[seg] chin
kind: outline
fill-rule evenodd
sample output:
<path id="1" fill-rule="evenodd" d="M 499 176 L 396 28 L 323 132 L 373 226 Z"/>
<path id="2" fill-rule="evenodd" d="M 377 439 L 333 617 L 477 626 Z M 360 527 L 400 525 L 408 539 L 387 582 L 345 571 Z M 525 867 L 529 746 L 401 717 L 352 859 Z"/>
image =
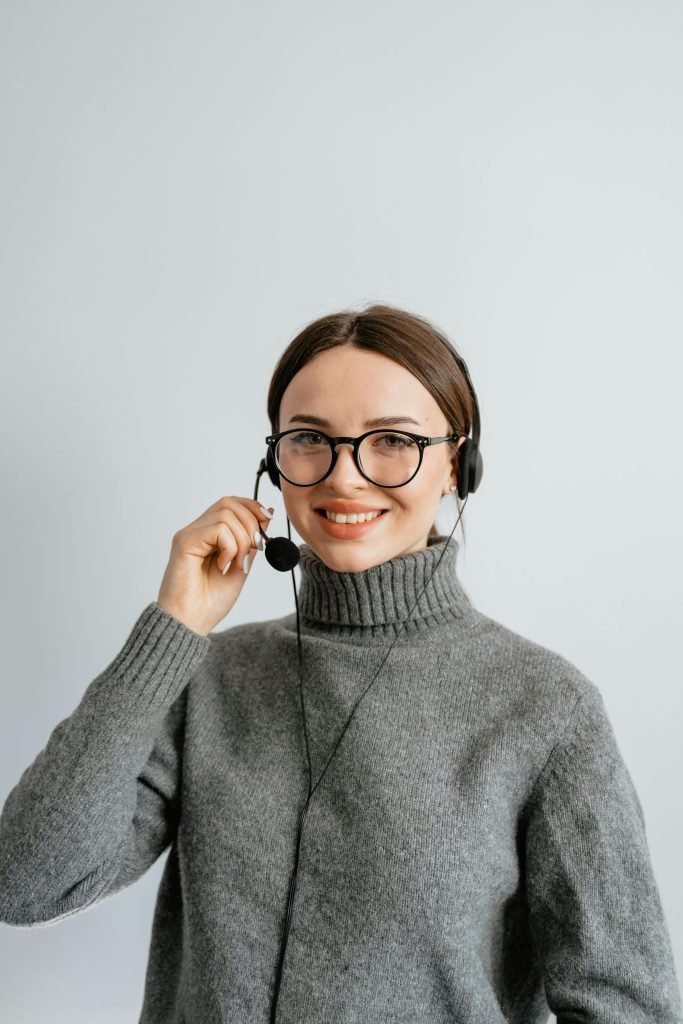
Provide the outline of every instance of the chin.
<path id="1" fill-rule="evenodd" d="M 315 553 L 327 567 L 337 572 L 359 572 L 381 563 L 394 556 L 379 551 L 379 545 L 356 546 L 355 551 L 348 546 L 348 542 L 344 542 L 345 547 L 336 546 L 333 539 L 330 544 L 309 544 Z"/>

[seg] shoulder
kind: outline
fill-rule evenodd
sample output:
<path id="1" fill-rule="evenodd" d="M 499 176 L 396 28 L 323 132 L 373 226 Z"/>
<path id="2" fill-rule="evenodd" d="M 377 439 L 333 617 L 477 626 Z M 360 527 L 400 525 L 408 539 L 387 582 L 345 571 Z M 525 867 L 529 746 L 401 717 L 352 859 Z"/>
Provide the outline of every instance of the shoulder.
<path id="1" fill-rule="evenodd" d="M 479 658 L 483 664 L 505 674 L 508 679 L 536 685 L 542 689 L 553 689 L 560 685 L 577 698 L 598 689 L 595 685 L 572 660 L 558 651 L 518 632 L 490 617 L 480 613 L 480 621 L 474 640 Z"/>
<path id="2" fill-rule="evenodd" d="M 471 670 L 484 688 L 489 690 L 492 699 L 510 715 L 536 721 L 548 740 L 559 737 L 579 718 L 587 716 L 606 717 L 601 690 L 572 660 L 558 651 L 519 633 L 495 619 L 480 613 L 480 622 L 470 648 Z"/>

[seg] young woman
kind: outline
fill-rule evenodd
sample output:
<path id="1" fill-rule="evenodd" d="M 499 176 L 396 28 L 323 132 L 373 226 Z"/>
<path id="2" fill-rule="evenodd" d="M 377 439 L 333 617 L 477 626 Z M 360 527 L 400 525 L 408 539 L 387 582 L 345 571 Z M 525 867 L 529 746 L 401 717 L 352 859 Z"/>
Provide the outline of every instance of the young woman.
<path id="1" fill-rule="evenodd" d="M 443 496 L 467 497 L 481 477 L 476 396 L 462 360 L 429 322 L 391 306 L 323 316 L 295 337 L 276 366 L 269 392 L 268 474 L 280 486 L 287 516 L 302 538 L 297 614 L 215 630 L 239 597 L 274 511 L 245 496 L 225 496 L 175 535 L 158 598 L 143 610 L 119 654 L 95 680 L 9 794 L 0 819 L 0 918 L 9 925 L 32 927 L 69 917 L 132 884 L 168 848 L 153 925 L 141 1024 L 220 1022 L 300 1024 L 541 1024 L 553 1010 L 561 1024 L 680 1024 L 682 1015 L 671 945 L 648 850 L 643 812 L 596 686 L 564 657 L 509 630 L 474 607 L 456 575 L 457 540 L 438 533 L 433 522 Z"/>

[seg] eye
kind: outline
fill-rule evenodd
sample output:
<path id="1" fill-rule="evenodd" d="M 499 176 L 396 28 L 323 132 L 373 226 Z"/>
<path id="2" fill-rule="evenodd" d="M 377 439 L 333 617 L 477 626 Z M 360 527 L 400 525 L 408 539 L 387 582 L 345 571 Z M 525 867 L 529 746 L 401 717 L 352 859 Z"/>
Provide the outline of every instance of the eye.
<path id="1" fill-rule="evenodd" d="M 386 433 L 376 437 L 376 443 L 388 442 L 383 445 L 388 448 L 408 448 L 413 447 L 415 443 L 412 438 L 402 434 L 392 433 Z"/>
<path id="2" fill-rule="evenodd" d="M 311 431 L 303 431 L 289 436 L 288 441 L 299 444 L 303 446 L 313 444 L 318 444 L 323 443 L 323 438 L 319 433 Z"/>

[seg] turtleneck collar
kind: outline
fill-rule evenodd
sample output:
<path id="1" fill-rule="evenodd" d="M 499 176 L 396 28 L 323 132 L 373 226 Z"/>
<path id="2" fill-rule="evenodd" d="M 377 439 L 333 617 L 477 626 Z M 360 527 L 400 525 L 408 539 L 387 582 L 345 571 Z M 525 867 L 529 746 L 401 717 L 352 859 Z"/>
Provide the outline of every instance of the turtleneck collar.
<path id="1" fill-rule="evenodd" d="M 315 630 L 350 637 L 393 637 L 405 621 L 403 632 L 414 636 L 442 623 L 465 622 L 478 615 L 455 573 L 459 543 L 454 537 L 439 534 L 429 538 L 427 547 L 417 552 L 397 556 L 382 563 L 357 572 L 339 572 L 328 567 L 306 543 L 300 545 L 300 563 L 301 579 L 298 594 L 301 621 Z M 438 561 L 438 567 L 425 590 L 421 593 Z M 410 612 L 419 596 L 417 606 Z"/>

